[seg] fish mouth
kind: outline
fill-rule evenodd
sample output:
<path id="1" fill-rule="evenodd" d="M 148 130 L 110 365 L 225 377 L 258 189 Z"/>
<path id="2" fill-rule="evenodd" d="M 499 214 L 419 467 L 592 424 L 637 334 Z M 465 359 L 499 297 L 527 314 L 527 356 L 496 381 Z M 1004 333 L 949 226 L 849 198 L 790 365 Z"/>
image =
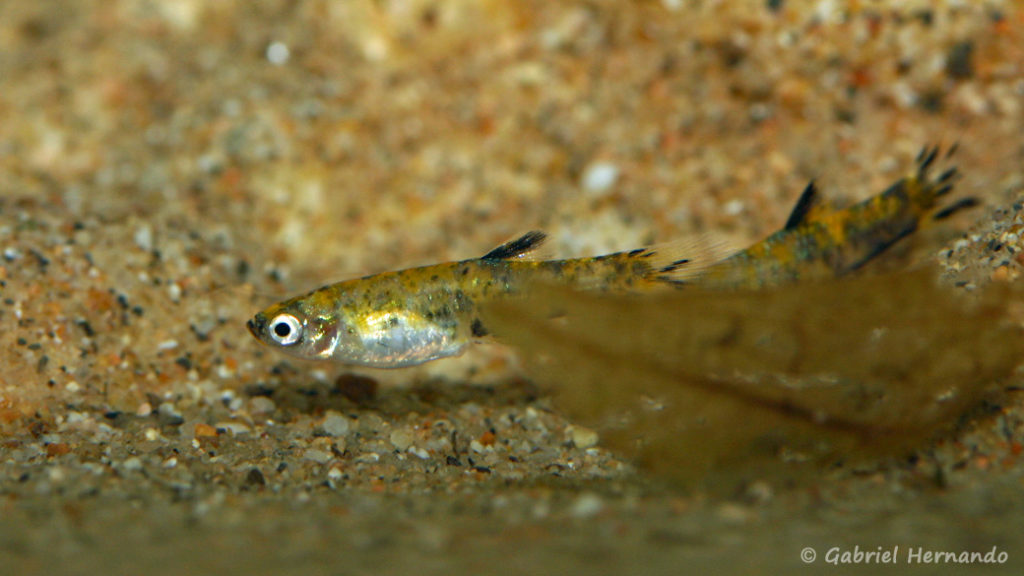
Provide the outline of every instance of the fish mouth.
<path id="1" fill-rule="evenodd" d="M 247 321 L 246 325 L 251 334 L 258 339 L 262 339 L 262 335 L 266 324 L 266 320 L 262 314 L 257 314 L 255 317 Z"/>

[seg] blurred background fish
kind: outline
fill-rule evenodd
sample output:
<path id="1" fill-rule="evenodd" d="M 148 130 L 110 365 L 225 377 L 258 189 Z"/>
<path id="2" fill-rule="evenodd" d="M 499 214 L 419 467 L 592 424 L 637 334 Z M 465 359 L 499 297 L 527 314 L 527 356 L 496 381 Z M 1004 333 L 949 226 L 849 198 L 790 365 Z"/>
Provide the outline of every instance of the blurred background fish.
<path id="1" fill-rule="evenodd" d="M 810 281 L 771 289 L 720 291 L 695 290 L 648 296 L 587 294 L 556 287 L 536 286 L 525 299 L 487 303 L 482 316 L 498 337 L 521 351 L 533 378 L 550 389 L 558 406 L 577 422 L 600 430 L 603 444 L 616 449 L 645 468 L 687 485 L 703 482 L 707 488 L 722 488 L 781 474 L 792 479 L 816 466 L 863 461 L 864 457 L 898 453 L 948 427 L 1014 371 L 1024 347 L 1019 322 L 1013 315 L 1020 297 L 1005 284 L 992 285 L 969 296 L 937 283 L 931 270 Z"/>

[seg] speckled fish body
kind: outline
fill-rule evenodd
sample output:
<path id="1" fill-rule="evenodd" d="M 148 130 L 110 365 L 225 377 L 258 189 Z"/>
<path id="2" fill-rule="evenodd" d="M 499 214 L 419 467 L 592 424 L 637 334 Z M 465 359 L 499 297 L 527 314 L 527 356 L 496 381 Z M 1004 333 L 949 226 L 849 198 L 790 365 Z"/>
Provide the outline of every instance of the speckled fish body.
<path id="1" fill-rule="evenodd" d="M 808 186 L 783 229 L 745 250 L 739 252 L 708 268 L 692 281 L 710 289 L 760 288 L 782 285 L 790 282 L 842 276 L 859 268 L 914 231 L 928 218 L 943 219 L 959 209 L 974 205 L 974 198 L 966 198 L 936 212 L 939 200 L 951 191 L 956 169 L 950 168 L 934 178 L 930 178 L 930 169 L 939 155 L 939 148 L 923 149 L 914 173 L 894 183 L 882 193 L 846 209 L 835 211 L 813 209 L 816 193 L 813 183 Z"/>
<path id="2" fill-rule="evenodd" d="M 624 292 L 672 282 L 672 274 L 689 261 L 665 261 L 654 250 L 642 249 L 591 258 L 533 261 L 522 258 L 544 241 L 543 233 L 533 232 L 490 251 L 485 257 L 378 274 L 326 286 L 270 307 L 249 320 L 248 327 L 257 339 L 299 357 L 331 360 L 345 364 L 389 368 L 409 366 L 460 353 L 466 344 L 487 334 L 487 330 L 475 313 L 478 301 L 512 296 L 538 279 L 584 290 Z"/>
<path id="3" fill-rule="evenodd" d="M 595 257 L 560 260 L 532 260 L 546 235 L 534 231 L 498 247 L 479 258 L 379 274 L 329 285 L 267 308 L 248 322 L 249 331 L 260 341 L 301 358 L 329 360 L 344 364 L 388 368 L 409 366 L 460 353 L 466 345 L 489 332 L 476 313 L 478 304 L 489 300 L 513 297 L 537 281 L 585 291 L 638 292 L 668 286 L 677 288 L 695 285 L 710 289 L 762 288 L 794 281 L 842 275 L 857 268 L 909 234 L 930 214 L 939 219 L 971 203 L 968 199 L 932 214 L 940 198 L 951 190 L 955 170 L 950 169 L 931 180 L 928 170 L 938 155 L 937 148 L 923 151 L 915 173 L 898 181 L 881 194 L 848 209 L 837 211 L 815 210 L 816 191 L 812 183 L 806 188 L 783 229 L 753 246 L 723 259 L 713 257 L 699 245 L 670 244 Z"/>

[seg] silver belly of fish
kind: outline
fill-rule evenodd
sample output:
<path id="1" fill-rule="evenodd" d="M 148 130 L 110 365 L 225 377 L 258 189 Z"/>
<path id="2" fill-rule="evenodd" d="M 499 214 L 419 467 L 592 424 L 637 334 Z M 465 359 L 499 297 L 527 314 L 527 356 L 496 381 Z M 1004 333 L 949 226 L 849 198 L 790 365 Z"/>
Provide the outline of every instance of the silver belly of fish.
<path id="1" fill-rule="evenodd" d="M 417 316 L 394 312 L 373 314 L 354 329 L 349 338 L 338 338 L 331 356 L 336 360 L 346 363 L 355 363 L 375 367 L 401 367 L 414 365 L 440 358 L 459 354 L 466 343 L 456 340 L 454 330 L 448 330 L 433 322 L 425 321 Z"/>

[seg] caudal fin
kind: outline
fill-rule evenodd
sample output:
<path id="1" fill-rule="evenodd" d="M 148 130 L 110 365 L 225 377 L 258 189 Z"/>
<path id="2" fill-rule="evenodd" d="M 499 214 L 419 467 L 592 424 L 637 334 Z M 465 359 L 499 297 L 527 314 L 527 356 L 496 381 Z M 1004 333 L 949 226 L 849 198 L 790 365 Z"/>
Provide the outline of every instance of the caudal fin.
<path id="1" fill-rule="evenodd" d="M 958 149 L 958 145 L 954 144 L 944 153 L 939 146 L 923 147 L 916 160 L 917 166 L 915 173 L 895 183 L 883 193 L 892 195 L 907 194 L 911 204 L 918 210 L 922 220 L 930 214 L 932 220 L 942 220 L 961 210 L 979 205 L 975 197 L 960 198 L 944 206 L 939 206 L 943 199 L 950 194 L 959 178 L 958 168 L 952 166 L 933 176 L 933 170 L 939 162 L 948 163 Z"/>

